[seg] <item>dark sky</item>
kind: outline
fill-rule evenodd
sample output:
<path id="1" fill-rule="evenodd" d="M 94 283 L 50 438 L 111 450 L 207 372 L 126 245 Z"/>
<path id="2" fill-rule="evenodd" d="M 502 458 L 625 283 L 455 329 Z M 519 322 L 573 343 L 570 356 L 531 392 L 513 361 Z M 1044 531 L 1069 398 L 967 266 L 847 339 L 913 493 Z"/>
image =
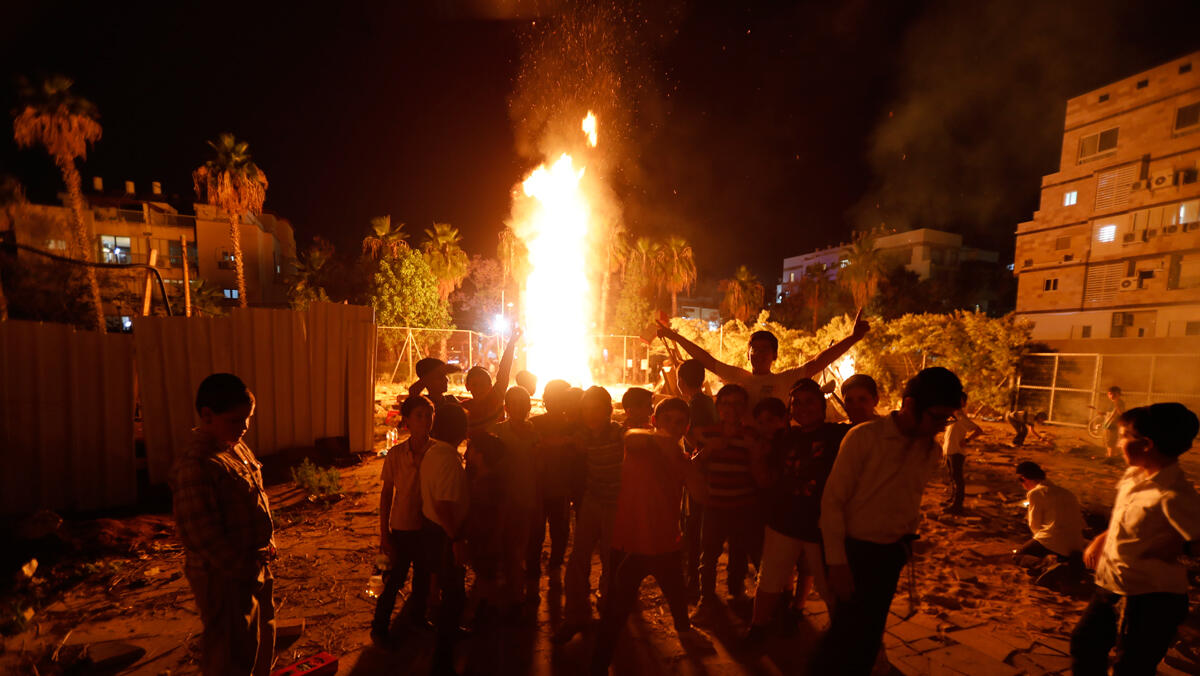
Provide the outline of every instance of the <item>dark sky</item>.
<path id="1" fill-rule="evenodd" d="M 628 59 L 608 57 L 627 89 L 636 82 L 624 122 L 622 209 L 632 230 L 653 234 L 680 232 L 694 242 L 702 274 L 714 279 L 747 262 L 767 280 L 777 278 L 782 257 L 848 239 L 854 227 L 879 223 L 947 228 L 1009 255 L 1015 225 L 1032 215 L 1042 174 L 1055 171 L 1065 99 L 1200 47 L 1200 3 L 1177 0 L 1143 3 L 1096 0 L 1021 2 L 1017 0 L 800 3 L 665 2 L 650 15 L 631 10 L 622 14 L 630 29 Z M 495 234 L 509 213 L 509 191 L 532 164 L 519 154 L 510 102 L 531 59 L 527 36 L 556 22 L 554 15 L 516 17 L 490 8 L 553 2 L 441 2 L 191 4 L 30 2 L 9 7 L 0 22 L 0 104 L 14 109 L 16 76 L 63 72 L 101 111 L 104 136 L 81 168 L 86 180 L 102 175 L 110 187 L 161 180 L 167 192 L 191 199 L 190 171 L 207 157 L 204 141 L 228 130 L 245 139 L 270 181 L 266 207 L 294 222 L 301 246 L 314 234 L 326 236 L 341 248 L 356 248 L 371 216 L 389 213 L 416 234 L 437 219 L 460 227 L 469 251 L 494 255 Z M 9 126 L 0 137 L 0 171 L 17 175 L 35 201 L 48 201 L 59 187 L 57 171 L 42 152 L 15 150 Z"/>

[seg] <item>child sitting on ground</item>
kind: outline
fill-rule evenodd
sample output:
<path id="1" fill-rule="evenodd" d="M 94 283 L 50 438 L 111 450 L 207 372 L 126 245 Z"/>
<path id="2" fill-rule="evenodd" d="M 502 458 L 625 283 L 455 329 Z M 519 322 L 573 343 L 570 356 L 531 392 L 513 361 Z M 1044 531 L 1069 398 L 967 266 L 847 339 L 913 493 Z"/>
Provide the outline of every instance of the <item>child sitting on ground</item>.
<path id="1" fill-rule="evenodd" d="M 1189 613 L 1187 567 L 1178 560 L 1181 555 L 1195 556 L 1200 538 L 1200 498 L 1178 463 L 1178 457 L 1190 448 L 1200 428 L 1197 416 L 1180 403 L 1162 403 L 1127 410 L 1117 418 L 1118 447 L 1129 466 L 1121 480 L 1107 531 L 1093 540 L 1084 553 L 1084 562 L 1095 571 L 1097 590 L 1071 636 L 1072 674 L 1108 674 L 1108 655 L 1115 645 L 1117 657 L 1114 674 L 1154 674 L 1174 639 L 1177 629 Z M 1117 604 L 1123 601 L 1123 608 L 1118 615 Z"/>

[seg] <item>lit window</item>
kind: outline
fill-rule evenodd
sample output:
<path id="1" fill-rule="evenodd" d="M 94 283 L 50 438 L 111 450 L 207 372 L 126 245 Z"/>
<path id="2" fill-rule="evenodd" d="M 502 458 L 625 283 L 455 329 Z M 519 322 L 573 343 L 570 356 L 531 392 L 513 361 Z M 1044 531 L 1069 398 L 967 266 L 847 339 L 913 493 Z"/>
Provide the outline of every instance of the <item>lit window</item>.
<path id="1" fill-rule="evenodd" d="M 1115 241 L 1116 229 L 1116 224 L 1110 224 L 1099 227 L 1097 238 L 1099 242 L 1106 243 Z"/>
<path id="2" fill-rule="evenodd" d="M 223 288 L 223 294 L 226 299 L 239 299 L 239 293 L 238 289 Z"/>
<path id="3" fill-rule="evenodd" d="M 232 270 L 236 268 L 235 259 L 232 253 L 227 250 L 221 250 L 218 265 L 218 269 Z"/>
<path id="4" fill-rule="evenodd" d="M 46 242 L 46 249 L 53 251 L 66 251 L 66 241 L 59 239 L 48 239 Z"/>
<path id="5" fill-rule="evenodd" d="M 120 319 L 121 319 L 122 330 L 128 332 L 132 330 L 132 320 L 131 316 L 127 316 L 123 315 Z"/>
<path id="6" fill-rule="evenodd" d="M 796 273 L 793 272 L 789 273 L 789 282 L 794 282 L 795 280 L 795 274 Z"/>
<path id="7" fill-rule="evenodd" d="M 1063 202 L 1063 206 L 1071 206 L 1077 204 L 1077 191 L 1069 191 L 1064 194 Z"/>
<path id="8" fill-rule="evenodd" d="M 102 262 L 107 263 L 130 264 L 130 253 L 131 241 L 129 237 L 101 235 L 100 238 L 102 258 Z"/>
<path id="9" fill-rule="evenodd" d="M 847 259 L 841 259 L 839 265 L 842 268 L 848 267 L 850 263 L 851 262 Z"/>

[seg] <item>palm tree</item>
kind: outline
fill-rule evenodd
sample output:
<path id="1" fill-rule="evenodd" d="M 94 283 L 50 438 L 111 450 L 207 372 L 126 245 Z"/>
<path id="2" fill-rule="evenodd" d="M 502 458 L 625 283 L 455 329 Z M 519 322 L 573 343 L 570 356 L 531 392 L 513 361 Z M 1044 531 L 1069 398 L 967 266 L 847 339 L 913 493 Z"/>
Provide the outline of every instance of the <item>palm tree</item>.
<path id="1" fill-rule="evenodd" d="M 697 271 L 693 256 L 693 249 L 684 238 L 674 235 L 668 237 L 662 248 L 662 275 L 666 289 L 671 294 L 671 317 L 677 316 L 677 296 L 680 291 L 690 290 L 696 283 Z"/>
<path id="2" fill-rule="evenodd" d="M 425 257 L 437 281 L 439 295 L 443 301 L 447 301 L 451 293 L 459 287 L 468 274 L 469 258 L 461 247 L 461 236 L 456 228 L 449 224 L 435 223 L 431 229 L 426 229 L 425 234 L 430 238 L 424 245 Z"/>
<path id="3" fill-rule="evenodd" d="M 528 275 L 530 266 L 528 258 L 529 254 L 527 246 L 515 233 L 509 226 L 503 226 L 498 237 L 497 255 L 501 266 L 504 289 L 512 289 L 516 292 L 512 301 L 517 308 L 516 316 L 520 316 L 520 299 L 524 282 Z"/>
<path id="4" fill-rule="evenodd" d="M 223 315 L 225 311 L 225 299 L 221 289 L 201 279 L 194 279 L 189 282 L 193 315 L 198 316 L 206 315 L 211 317 Z"/>
<path id="5" fill-rule="evenodd" d="M 850 246 L 844 266 L 839 270 L 838 279 L 850 292 L 857 308 L 864 308 L 877 291 L 878 285 L 886 270 L 885 261 L 875 247 L 876 231 L 861 231 L 856 233 Z"/>
<path id="6" fill-rule="evenodd" d="M 295 264 L 294 270 L 285 281 L 288 288 L 288 295 L 293 310 L 306 311 L 313 302 L 329 302 L 329 298 L 321 283 L 322 269 L 332 256 L 334 247 L 318 236 L 305 253 L 301 254 Z"/>
<path id="7" fill-rule="evenodd" d="M 720 280 L 720 288 L 724 295 L 722 303 L 722 312 L 727 316 L 746 322 L 762 308 L 764 288 L 757 278 L 746 266 L 742 265 L 737 270 L 733 278 Z"/>
<path id="8" fill-rule="evenodd" d="M 232 134 L 225 133 L 220 135 L 216 142 L 207 142 L 215 156 L 193 172 L 193 183 L 198 199 L 224 210 L 230 221 L 230 236 L 235 266 L 239 301 L 242 308 L 248 305 L 245 280 L 244 263 L 240 237 L 240 224 L 246 215 L 261 213 L 268 184 L 266 176 L 251 159 L 246 142 L 237 141 Z"/>
<path id="9" fill-rule="evenodd" d="M 664 286 L 663 265 L 663 249 L 660 243 L 648 237 L 635 238 L 629 253 L 630 260 L 628 264 L 632 266 L 652 292 L 654 300 L 653 304 L 657 309 L 659 297 Z"/>
<path id="10" fill-rule="evenodd" d="M 16 178 L 4 174 L 0 179 L 0 217 L 0 231 L 8 230 L 9 236 L 15 238 L 15 230 L 16 214 L 23 208 L 26 203 L 24 188 Z M 0 280 L 0 321 L 8 320 L 8 306 L 2 283 Z"/>
<path id="11" fill-rule="evenodd" d="M 809 269 L 796 284 L 796 292 L 803 300 L 804 305 L 810 308 L 812 312 L 812 332 L 816 332 L 818 325 L 821 305 L 824 299 L 828 304 L 832 283 L 825 274 L 814 269 Z"/>
<path id="12" fill-rule="evenodd" d="M 375 260 L 385 254 L 393 258 L 399 255 L 400 251 L 407 248 L 407 233 L 403 231 L 404 223 L 392 223 L 390 215 L 371 217 L 370 222 L 372 233 L 363 239 L 363 255 Z"/>
<path id="13" fill-rule="evenodd" d="M 601 292 L 599 318 L 599 335 L 605 335 L 608 331 L 608 311 L 613 272 L 623 271 L 623 260 L 624 250 L 627 245 L 625 228 L 619 223 L 615 223 L 608 228 L 604 248 L 606 252 L 606 262 L 601 275 Z"/>
<path id="14" fill-rule="evenodd" d="M 71 80 L 60 75 L 45 79 L 37 88 L 22 80 L 21 93 L 24 102 L 14 120 L 14 139 L 18 146 L 24 148 L 39 144 L 44 146 L 59 168 L 66 186 L 73 221 L 71 235 L 73 257 L 86 262 L 92 262 L 95 248 L 89 245 L 84 215 L 85 207 L 76 159 L 86 159 L 87 147 L 100 139 L 102 131 L 94 105 L 85 99 L 75 96 L 70 92 Z M 106 331 L 100 289 L 95 268 L 88 266 L 85 270 L 96 327 L 102 333 Z"/>

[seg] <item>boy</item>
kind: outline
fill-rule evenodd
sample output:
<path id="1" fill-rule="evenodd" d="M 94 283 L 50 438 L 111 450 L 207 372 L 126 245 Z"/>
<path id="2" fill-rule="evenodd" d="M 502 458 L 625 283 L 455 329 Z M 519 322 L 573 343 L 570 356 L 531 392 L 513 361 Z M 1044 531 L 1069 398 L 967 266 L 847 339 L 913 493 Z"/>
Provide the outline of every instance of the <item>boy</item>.
<path id="1" fill-rule="evenodd" d="M 412 589 L 403 612 L 410 621 L 418 625 L 423 625 L 429 592 L 430 576 L 426 559 L 421 553 L 421 499 L 419 469 L 429 442 L 429 433 L 433 418 L 434 408 L 432 402 L 421 394 L 408 397 L 401 406 L 401 423 L 409 432 L 409 439 L 389 449 L 382 471 L 383 484 L 380 495 L 380 550 L 390 561 L 390 569 L 384 575 L 385 585 L 378 599 L 371 629 L 371 638 L 376 647 L 385 647 L 397 594 L 404 585 L 411 565 L 412 571 Z"/>
<path id="2" fill-rule="evenodd" d="M 185 574 L 195 597 L 203 627 L 200 664 L 204 676 L 268 675 L 274 657 L 275 621 L 272 593 L 274 580 L 267 563 L 276 556 L 271 513 L 262 481 L 261 465 L 242 440 L 254 411 L 254 395 L 236 375 L 218 372 L 205 378 L 198 387 L 195 404 L 201 423 L 194 429 L 187 449 L 175 465 L 171 481 L 174 517 L 185 552 Z"/>
<path id="3" fill-rule="evenodd" d="M 788 409 L 781 399 L 770 397 L 760 401 L 752 410 L 752 419 L 756 430 L 763 441 L 769 445 L 781 431 L 789 427 L 788 414 Z"/>
<path id="4" fill-rule="evenodd" d="M 593 386 L 586 391 L 582 400 L 583 429 L 578 433 L 578 446 L 581 452 L 583 487 L 577 513 L 573 548 L 566 568 L 564 620 L 551 639 L 556 643 L 565 643 L 585 629 L 592 620 L 592 611 L 589 596 L 593 554 L 599 549 L 602 567 L 599 589 L 604 595 L 611 575 L 609 552 L 622 472 L 623 451 L 623 427 L 611 420 L 612 412 L 611 396 L 604 387 Z"/>
<path id="5" fill-rule="evenodd" d="M 653 394 L 648 390 L 638 387 L 630 387 L 622 396 L 622 407 L 625 413 L 625 417 L 622 426 L 625 430 L 650 427 L 650 420 L 653 410 Z"/>
<path id="6" fill-rule="evenodd" d="M 1033 537 L 1015 553 L 1015 557 L 1032 556 L 1040 559 L 1051 556 L 1064 560 L 1074 559 L 1078 560 L 1085 546 L 1083 535 L 1084 523 L 1079 502 L 1072 492 L 1049 481 L 1043 469 L 1034 462 L 1024 461 L 1017 465 L 1016 472 L 1021 483 L 1027 492 L 1027 521 Z"/>
<path id="7" fill-rule="evenodd" d="M 624 440 L 625 454 L 613 534 L 612 561 L 614 576 L 603 610 L 591 667 L 592 674 L 607 674 L 618 634 L 636 603 L 640 584 L 649 574 L 654 576 L 667 600 L 677 632 L 685 636 L 691 629 L 682 574 L 682 545 L 677 514 L 684 485 L 703 501 L 706 491 L 704 480 L 680 444 L 688 424 L 688 405 L 678 398 L 667 398 L 658 404 L 652 419 L 655 431 L 635 430 L 628 432 Z"/>
<path id="8" fill-rule="evenodd" d="M 704 391 L 706 369 L 697 359 L 688 359 L 679 366 L 677 373 L 677 382 L 682 400 L 689 406 L 689 426 L 685 438 L 685 450 L 693 457 L 696 450 L 696 436 L 700 430 L 713 426 L 717 421 L 714 399 Z M 702 545 L 703 506 L 685 489 L 681 510 L 684 527 L 685 571 L 689 601 L 698 599 L 700 592 L 699 573 Z"/>
<path id="9" fill-rule="evenodd" d="M 740 385 L 730 384 L 722 387 L 717 396 L 716 405 L 720 424 L 699 432 L 700 451 L 696 459 L 704 469 L 708 498 L 705 503 L 700 578 L 700 611 L 708 613 L 717 602 L 715 589 L 718 560 L 727 541 L 730 545 L 726 569 L 728 593 L 736 602 L 745 601 L 744 586 L 749 560 L 761 553 L 762 517 L 758 502 L 757 487 L 751 468 L 754 454 L 762 453 L 762 443 L 755 430 L 741 423 L 746 418 L 748 394 Z"/>
<path id="10" fill-rule="evenodd" d="M 1129 467 L 1118 484 L 1118 492 L 1107 531 L 1093 540 L 1084 553 L 1084 563 L 1095 570 L 1097 592 L 1070 637 L 1073 674 L 1107 674 L 1109 652 L 1116 645 L 1117 658 L 1113 674 L 1154 674 L 1188 612 L 1188 568 L 1178 560 L 1181 555 L 1196 556 L 1200 537 L 1200 498 L 1177 462 L 1179 456 L 1190 448 L 1200 427 L 1197 416 L 1180 403 L 1161 403 L 1129 410 L 1117 417 L 1118 445 Z M 1115 605 L 1124 601 L 1123 609 L 1119 616 Z"/>
<path id="11" fill-rule="evenodd" d="M 962 514 L 965 495 L 965 478 L 964 474 L 965 456 L 965 446 L 982 434 L 983 430 L 968 417 L 964 410 L 966 402 L 965 396 L 962 405 L 954 414 L 954 420 L 943 432 L 942 446 L 943 456 L 951 485 L 951 496 L 948 501 L 947 514 Z"/>
<path id="12" fill-rule="evenodd" d="M 418 378 L 409 388 L 409 396 L 418 395 L 425 391 L 436 409 L 447 403 L 457 403 L 457 399 L 451 395 L 446 394 L 449 386 L 448 375 L 462 371 L 460 367 L 447 364 L 438 358 L 427 357 L 417 361 L 414 367 Z"/>
<path id="13" fill-rule="evenodd" d="M 786 395 L 797 380 L 818 374 L 844 354 L 869 331 L 869 322 L 861 318 L 861 309 L 854 319 L 851 335 L 838 342 L 801 366 L 778 373 L 772 373 L 771 368 L 778 355 L 778 339 L 768 331 L 757 331 L 751 334 L 748 346 L 748 354 L 751 365 L 750 371 L 719 361 L 704 350 L 675 331 L 663 320 L 659 320 L 660 328 L 659 335 L 674 340 L 705 367 L 725 383 L 742 385 L 749 393 L 748 406 L 753 406 L 761 399 L 773 396 L 780 399 Z"/>
<path id="14" fill-rule="evenodd" d="M 542 396 L 547 412 L 531 419 L 536 438 L 537 481 L 540 504 L 539 514 L 535 520 L 526 552 L 527 589 L 537 590 L 541 572 L 541 556 L 548 523 L 551 548 L 546 574 L 552 586 L 562 585 L 561 571 L 569 535 L 569 500 L 572 487 L 572 475 L 578 454 L 570 422 L 567 417 L 567 401 L 570 385 L 563 380 L 551 380 L 544 387 Z"/>
<path id="15" fill-rule="evenodd" d="M 925 368 L 907 382 L 903 390 L 901 407 L 887 416 L 855 426 L 846 434 L 828 477 L 821 501 L 819 527 L 823 538 L 828 584 L 838 603 L 830 627 L 820 643 L 809 673 L 827 675 L 868 676 L 878 652 L 890 605 L 919 524 L 921 496 L 941 458 L 934 440 L 960 407 L 964 394 L 959 378 L 943 367 Z"/>
<path id="16" fill-rule="evenodd" d="M 522 386 L 514 386 L 508 390 L 505 397 L 506 421 L 497 426 L 496 434 L 505 446 L 507 461 L 505 465 L 507 492 L 507 501 L 503 508 L 503 548 L 502 564 L 507 591 L 505 598 L 515 605 L 528 598 L 537 596 L 536 584 L 531 591 L 524 588 L 526 553 L 534 524 L 541 515 L 537 481 L 536 436 L 532 424 L 528 419 L 531 406 L 529 393 Z"/>
<path id="17" fill-rule="evenodd" d="M 1114 457 L 1118 450 L 1118 439 L 1117 420 L 1123 413 L 1125 409 L 1121 388 L 1117 386 L 1111 386 L 1107 393 L 1108 399 L 1112 402 L 1112 406 L 1103 423 L 1104 437 L 1106 449 L 1106 457 Z"/>
<path id="18" fill-rule="evenodd" d="M 851 426 L 879 418 L 876 411 L 879 401 L 878 387 L 876 381 L 868 375 L 860 373 L 856 373 L 845 380 L 841 386 L 841 395 L 846 411 Z"/>
<path id="19" fill-rule="evenodd" d="M 453 673 L 452 650 L 465 604 L 464 567 L 467 557 L 463 528 L 469 507 L 469 486 L 466 473 L 458 447 L 466 437 L 468 424 L 466 411 L 458 404 L 447 404 L 436 410 L 430 434 L 433 441 L 426 451 L 419 469 L 423 522 L 423 548 L 441 590 L 441 604 L 437 613 L 435 646 L 431 672 L 439 675 Z"/>
<path id="20" fill-rule="evenodd" d="M 1045 422 L 1049 416 L 1044 412 L 1038 412 L 1032 415 L 1026 410 L 1009 411 L 1005 415 L 1005 419 L 1013 428 L 1015 433 L 1012 442 L 1012 447 L 1021 447 L 1027 435 L 1031 432 L 1037 440 L 1043 441 L 1044 437 L 1037 431 L 1036 425 Z"/>
<path id="21" fill-rule="evenodd" d="M 468 436 L 489 432 L 491 428 L 502 420 L 504 411 L 504 397 L 507 391 L 516 344 L 522 331 L 518 328 L 514 330 L 503 354 L 498 368 L 496 382 L 493 383 L 487 370 L 479 366 L 472 367 L 466 374 L 464 384 L 473 397 L 461 403 L 468 413 Z"/>
<path id="22" fill-rule="evenodd" d="M 772 440 L 771 452 L 766 461 L 755 465 L 755 477 L 761 487 L 767 488 L 768 509 L 759 582 L 755 598 L 752 624 L 745 641 L 752 646 L 766 637 L 766 628 L 773 617 L 780 597 L 790 582 L 791 574 L 799 560 L 803 560 L 808 572 L 799 585 L 797 593 L 802 601 L 813 583 L 829 608 L 833 609 L 834 601 L 825 583 L 818 522 L 822 491 L 848 426 L 825 422 L 827 402 L 819 384 L 807 378 L 797 382 L 790 395 L 790 415 L 796 425 L 785 429 Z"/>
<path id="23" fill-rule="evenodd" d="M 536 375 L 526 370 L 522 370 L 517 373 L 514 378 L 516 384 L 524 389 L 531 398 L 535 396 L 536 390 L 537 379 Z"/>

